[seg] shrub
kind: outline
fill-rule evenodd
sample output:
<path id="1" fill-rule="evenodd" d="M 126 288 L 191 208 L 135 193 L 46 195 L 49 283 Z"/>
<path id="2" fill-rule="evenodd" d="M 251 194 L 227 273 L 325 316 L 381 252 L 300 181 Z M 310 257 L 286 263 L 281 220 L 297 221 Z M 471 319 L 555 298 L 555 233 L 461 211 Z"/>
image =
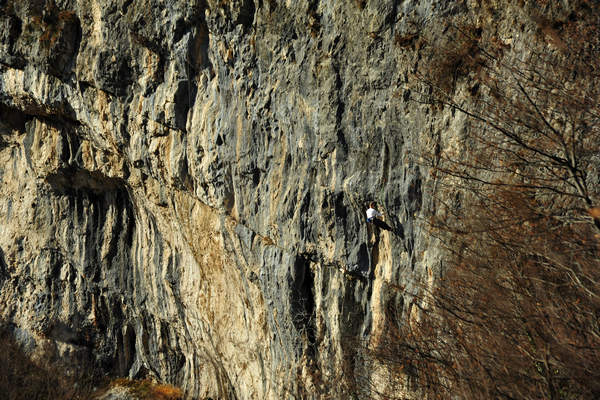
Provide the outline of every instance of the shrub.
<path id="1" fill-rule="evenodd" d="M 183 392 L 179 388 L 169 385 L 159 384 L 147 379 L 145 380 L 131 380 L 124 378 L 115 379 L 111 384 L 112 387 L 118 386 L 127 388 L 140 400 L 179 400 L 183 398 Z"/>

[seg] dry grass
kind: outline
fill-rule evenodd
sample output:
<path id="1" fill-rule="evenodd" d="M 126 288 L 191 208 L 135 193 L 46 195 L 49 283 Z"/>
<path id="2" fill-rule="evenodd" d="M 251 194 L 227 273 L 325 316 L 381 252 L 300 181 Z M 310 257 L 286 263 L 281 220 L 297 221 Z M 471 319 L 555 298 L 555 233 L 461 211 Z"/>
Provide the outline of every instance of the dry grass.
<path id="1" fill-rule="evenodd" d="M 119 378 L 111 383 L 111 387 L 123 387 L 127 388 L 136 396 L 141 400 L 179 400 L 183 398 L 183 393 L 181 389 L 170 385 L 156 383 L 149 380 L 131 380 L 124 378 Z"/>

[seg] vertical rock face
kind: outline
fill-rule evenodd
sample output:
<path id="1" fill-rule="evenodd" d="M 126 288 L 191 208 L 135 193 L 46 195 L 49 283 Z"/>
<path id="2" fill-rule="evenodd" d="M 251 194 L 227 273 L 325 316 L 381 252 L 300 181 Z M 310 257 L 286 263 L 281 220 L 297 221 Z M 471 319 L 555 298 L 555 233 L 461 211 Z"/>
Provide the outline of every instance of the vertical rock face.
<path id="1" fill-rule="evenodd" d="M 410 299 L 394 288 L 432 278 L 439 270 L 439 257 L 420 221 L 431 206 L 431 184 L 417 157 L 422 146 L 433 143 L 443 127 L 458 133 L 464 121 L 448 112 L 435 114 L 408 100 L 407 75 L 419 63 L 418 52 L 403 46 L 418 22 L 423 29 L 434 29 L 436 19 L 465 12 L 463 2 L 434 1 L 108 0 L 0 1 L 0 50 L 0 279 L 1 317 L 31 352 L 132 377 L 151 375 L 182 387 L 190 398 L 257 398 L 316 397 L 324 384 L 333 393 L 353 380 L 363 367 L 355 362 L 354 338 L 375 340 L 385 323 L 384 311 L 391 303 L 410 315 Z M 373 232 L 365 220 L 365 203 L 375 199 L 390 225 L 403 229 L 403 236 Z"/>

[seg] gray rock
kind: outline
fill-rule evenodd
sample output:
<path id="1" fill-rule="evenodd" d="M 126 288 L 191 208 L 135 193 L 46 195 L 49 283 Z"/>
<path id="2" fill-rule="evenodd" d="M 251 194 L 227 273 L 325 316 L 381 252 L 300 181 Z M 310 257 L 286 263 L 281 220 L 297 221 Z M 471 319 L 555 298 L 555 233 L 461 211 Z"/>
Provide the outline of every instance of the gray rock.
<path id="1" fill-rule="evenodd" d="M 347 338 L 376 338 L 389 302 L 403 309 L 411 292 L 388 294 L 386 286 L 414 288 L 426 277 L 425 267 L 436 269 L 441 253 L 422 222 L 435 210 L 435 184 L 418 155 L 463 130 L 464 122 L 447 110 L 435 110 L 410 101 L 406 81 L 422 57 L 418 50 L 397 45 L 397 35 L 439 29 L 441 18 L 468 12 L 458 1 L 371 1 L 61 0 L 53 8 L 42 1 L 7 1 L 0 16 L 0 233 L 0 318 L 18 327 L 18 337 L 34 350 L 47 340 L 58 345 L 49 350 L 68 364 L 77 364 L 82 353 L 105 372 L 135 377 L 152 377 L 182 387 L 189 398 L 318 398 L 321 389 L 340 399 L 353 381 L 342 364 L 352 365 L 353 375 L 370 374 L 366 366 L 353 361 L 358 351 Z M 403 237 L 372 231 L 365 221 L 366 202 L 376 199 L 391 226 L 403 228 Z M 126 399 L 126 394 L 114 392 L 103 399 Z"/>

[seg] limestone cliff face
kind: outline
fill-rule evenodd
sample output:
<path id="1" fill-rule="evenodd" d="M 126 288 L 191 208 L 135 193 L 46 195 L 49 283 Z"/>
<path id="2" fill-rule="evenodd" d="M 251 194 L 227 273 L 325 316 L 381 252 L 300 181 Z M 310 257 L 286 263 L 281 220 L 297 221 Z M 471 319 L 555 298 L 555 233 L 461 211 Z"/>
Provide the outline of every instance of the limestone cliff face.
<path id="1" fill-rule="evenodd" d="M 72 365 L 83 364 L 131 377 L 150 375 L 182 387 L 189 397 L 256 399 L 317 396 L 324 385 L 333 394 L 361 373 L 351 338 L 374 339 L 385 324 L 384 309 L 392 304 L 410 315 L 410 299 L 392 287 L 406 287 L 439 274 L 439 255 L 420 220 L 430 213 L 432 183 L 418 161 L 419 149 L 436 141 L 441 132 L 459 132 L 464 121 L 448 112 L 436 114 L 408 100 L 407 75 L 419 61 L 419 52 L 398 43 L 417 29 L 435 29 L 437 20 L 466 11 L 463 1 L 211 0 L 2 0 L 0 18 L 0 286 L 1 316 L 32 353 L 43 352 Z M 375 199 L 392 227 L 403 227 L 404 236 L 372 232 L 365 220 L 365 203 Z"/>

